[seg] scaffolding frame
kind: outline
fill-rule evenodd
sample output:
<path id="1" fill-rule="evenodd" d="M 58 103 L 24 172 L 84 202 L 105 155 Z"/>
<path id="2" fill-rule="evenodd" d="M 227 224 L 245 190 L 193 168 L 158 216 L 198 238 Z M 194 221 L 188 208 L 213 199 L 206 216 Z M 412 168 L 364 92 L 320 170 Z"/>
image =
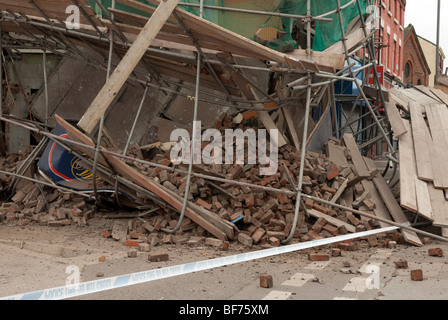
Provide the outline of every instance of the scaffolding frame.
<path id="1" fill-rule="evenodd" d="M 292 95 L 301 90 L 306 92 L 305 114 L 309 115 L 312 107 L 319 105 L 327 88 L 332 88 L 336 81 L 347 81 L 356 85 L 358 89 L 358 93 L 352 102 L 353 109 L 364 103 L 368 111 L 356 120 L 349 119 L 347 127 L 335 127 L 336 136 L 342 133 L 349 127 L 357 138 L 361 133 L 368 132 L 375 135 L 367 141 L 358 139 L 358 144 L 362 153 L 378 140 L 385 140 L 389 147 L 388 157 L 397 164 L 394 147 L 391 142 L 392 133 L 386 114 L 382 117 L 378 112 L 378 106 L 384 106 L 384 97 L 376 68 L 376 51 L 373 32 L 369 37 L 360 0 L 352 0 L 342 6 L 340 0 L 335 0 L 337 9 L 317 17 L 311 16 L 311 0 L 307 0 L 307 15 L 291 17 L 303 19 L 307 25 L 307 45 L 306 52 L 308 60 L 312 62 L 311 33 L 311 24 L 315 21 L 330 21 L 326 17 L 336 12 L 340 24 L 345 58 L 347 66 L 335 74 L 319 71 L 306 67 L 302 70 L 289 66 L 268 65 L 266 69 L 242 65 L 232 65 L 234 69 L 284 74 L 297 73 L 302 77 L 287 86 L 291 93 L 284 98 L 267 96 L 253 100 L 237 98 L 231 95 L 215 73 L 213 77 L 223 92 L 215 97 L 214 103 L 239 110 L 271 111 L 280 109 L 298 98 Z M 40 19 L 22 13 L 5 10 L 1 12 L 0 25 L 4 22 L 11 22 L 30 39 L 25 40 L 12 37 L 2 30 L 1 45 L 0 49 L 12 50 L 17 53 L 22 49 L 41 49 L 44 57 L 48 53 L 74 59 L 107 71 L 108 77 L 114 65 L 113 60 L 114 47 L 124 51 L 133 45 L 119 25 L 114 21 L 114 17 L 101 4 L 100 0 L 95 0 L 113 27 L 108 34 L 105 27 L 97 25 L 97 20 L 91 19 L 83 7 L 77 1 L 73 0 L 73 4 L 77 6 L 90 25 L 90 30 L 70 30 L 63 23 L 50 18 L 33 1 L 29 1 L 40 15 Z M 300 171 L 298 182 L 292 191 L 280 190 L 216 177 L 195 172 L 191 164 L 186 172 L 127 156 L 127 147 L 121 155 L 100 148 L 102 140 L 102 118 L 96 144 L 94 162 L 86 164 L 93 172 L 111 177 L 115 181 L 116 195 L 119 183 L 145 194 L 150 198 L 156 196 L 116 175 L 100 165 L 97 158 L 104 154 L 138 162 L 172 171 L 177 171 L 187 175 L 188 181 L 194 176 L 214 181 L 289 194 L 296 197 L 293 226 L 289 235 L 282 243 L 286 244 L 290 242 L 297 224 L 299 210 L 302 199 L 306 198 L 368 217 L 366 213 L 305 194 L 302 190 L 309 117 L 305 116 L 303 130 Z M 197 49 L 197 58 L 152 47 L 147 49 L 148 54 L 160 55 L 170 59 L 182 59 L 192 64 L 196 69 L 194 120 L 197 116 L 198 101 L 211 102 L 201 96 L 208 91 L 201 88 L 200 77 L 204 65 L 213 74 L 213 66 L 228 66 L 228 63 L 206 56 L 187 27 L 183 26 L 184 30 Z M 349 52 L 344 26 L 343 8 L 356 3 L 366 41 L 361 44 L 361 48 L 364 53 L 365 67 L 354 70 L 351 58 L 356 52 Z M 168 94 L 181 95 L 180 90 L 170 88 L 170 80 L 157 73 L 147 64 L 147 73 L 137 70 L 127 79 L 146 88 L 141 102 L 145 99 L 148 88 L 156 88 Z M 0 119 L 4 122 L 20 126 L 39 133 L 62 145 L 79 144 L 79 142 L 54 136 L 42 126 L 28 122 L 0 113 Z M 87 55 L 79 50 L 72 39 L 80 39 L 87 44 L 93 42 L 95 46 L 108 45 L 110 50 L 106 61 Z M 376 98 L 368 97 L 364 91 L 365 81 L 360 86 L 355 75 L 366 68 L 368 73 L 373 70 L 374 84 L 377 94 Z M 172 230 L 162 230 L 170 233 L 175 232 L 181 224 L 188 201 L 189 182 L 188 183 L 178 225 Z M 405 225 L 386 220 L 387 223 L 446 241 L 446 239 Z M 333 111 L 338 104 L 346 100 L 330 89 L 330 104 Z M 278 106 L 270 108 L 259 108 L 257 105 L 275 101 Z M 361 128 L 361 123 L 365 117 L 370 117 L 371 125 Z M 252 14 L 277 15 L 275 13 L 251 11 Z M 315 88 L 325 88 L 320 94 L 313 92 Z M 178 81 L 177 86 L 182 88 L 191 89 Z M 19 174 L 15 174 L 17 179 L 30 179 Z M 223 10 L 223 8 L 206 6 L 208 9 Z M 353 131 L 352 124 L 358 124 L 358 131 Z M 200 7 L 201 17 L 204 6 L 201 0 Z M 64 191 L 68 190 L 55 185 L 50 185 Z M 45 121 L 48 121 L 48 102 Z M 181 26 L 183 21 L 175 14 Z M 38 37 L 30 29 L 43 36 Z M 98 195 L 95 188 L 95 199 L 98 200 Z M 29 157 L 35 157 L 37 153 L 32 153 Z M 372 101 L 376 102 L 376 106 L 372 107 Z M 139 112 L 134 120 L 137 121 Z M 321 80 L 313 82 L 316 78 Z M 132 131 L 128 139 L 132 137 Z M 374 218 L 381 221 L 379 217 Z"/>

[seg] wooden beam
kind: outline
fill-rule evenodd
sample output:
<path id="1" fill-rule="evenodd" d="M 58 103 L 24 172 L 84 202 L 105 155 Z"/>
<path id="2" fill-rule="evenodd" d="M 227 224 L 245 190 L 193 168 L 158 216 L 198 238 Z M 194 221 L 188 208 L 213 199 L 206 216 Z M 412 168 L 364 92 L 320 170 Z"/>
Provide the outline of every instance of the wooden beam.
<path id="1" fill-rule="evenodd" d="M 345 191 L 347 187 L 348 183 L 348 179 L 344 179 L 343 183 L 340 185 L 337 191 L 333 196 L 330 201 L 330 202 L 335 203 Z"/>
<path id="2" fill-rule="evenodd" d="M 393 220 L 389 212 L 389 211 L 385 205 L 383 200 L 376 187 L 373 181 L 369 180 L 365 180 L 361 181 L 362 187 L 363 185 L 364 190 L 368 191 L 370 195 L 370 199 L 375 203 L 375 206 L 373 210 L 375 216 L 388 220 Z M 382 227 L 386 227 L 390 225 L 382 221 L 378 220 L 381 226 Z"/>
<path id="3" fill-rule="evenodd" d="M 428 188 L 431 200 L 433 211 L 433 219 L 434 217 L 433 224 L 434 226 L 447 227 L 448 225 L 448 203 L 445 198 L 443 190 L 436 189 L 432 183 L 428 183 Z"/>
<path id="4" fill-rule="evenodd" d="M 417 177 L 417 172 L 414 152 L 413 143 L 413 138 L 409 122 L 406 122 L 405 125 L 410 130 L 407 134 L 403 136 L 399 140 L 399 152 L 400 166 L 399 170 L 400 182 L 400 202 L 402 207 L 414 212 L 417 212 L 417 198 L 416 193 L 415 180 Z"/>
<path id="5" fill-rule="evenodd" d="M 180 211 L 182 208 L 182 201 L 178 197 L 174 197 L 170 192 L 170 191 L 161 185 L 156 183 L 147 177 L 116 157 L 105 154 L 106 159 L 118 174 L 131 181 L 150 191 L 175 208 Z M 202 211 L 193 211 L 189 205 L 185 211 L 185 216 L 189 218 L 219 239 L 226 240 L 228 236 L 224 230 L 227 230 L 228 225 L 223 222 L 221 228 L 215 225 L 216 221 L 213 223 L 209 221 L 202 215 L 201 216 Z M 70 138 L 77 141 L 93 147 L 94 145 L 93 141 L 87 136 L 64 120 L 57 115 L 54 116 L 58 124 L 62 126 L 67 132 Z M 83 148 L 86 154 L 92 157 L 93 155 L 93 150 L 87 148 Z"/>
<path id="6" fill-rule="evenodd" d="M 86 112 L 78 123 L 79 127 L 90 135 L 99 121 L 118 93 L 146 52 L 148 48 L 159 32 L 169 16 L 177 6 L 179 0 L 166 0 L 160 4 L 145 26 L 140 34 L 121 61 L 103 87 Z"/>
<path id="7" fill-rule="evenodd" d="M 448 149 L 448 128 L 445 123 L 444 119 L 448 117 L 447 113 L 448 111 L 446 106 L 442 104 L 433 104 L 431 105 L 426 105 L 425 108 L 432 140 L 432 144 L 430 141 L 430 156 L 432 161 L 433 175 L 434 180 L 433 182 L 436 189 L 448 189 L 448 166 L 446 160 L 445 154 Z"/>
<path id="8" fill-rule="evenodd" d="M 312 216 L 316 218 L 318 218 L 323 217 L 328 223 L 337 227 L 344 226 L 346 227 L 347 231 L 352 233 L 356 232 L 356 228 L 352 225 L 342 221 L 339 219 L 330 216 L 314 209 L 307 209 L 307 212 Z"/>
<path id="9" fill-rule="evenodd" d="M 407 131 L 405 127 L 404 126 L 402 117 L 400 115 L 398 110 L 396 106 L 396 102 L 392 99 L 391 100 L 393 101 L 387 102 L 385 103 L 385 107 L 388 117 L 390 123 L 393 131 L 396 138 L 398 138 L 407 133 Z"/>
<path id="10" fill-rule="evenodd" d="M 365 163 L 364 162 L 363 158 L 357 145 L 352 134 L 345 133 L 343 136 L 343 140 L 345 145 L 349 150 L 352 158 L 352 161 L 357 171 L 360 178 L 366 178 L 370 177 L 370 173 Z"/>
<path id="11" fill-rule="evenodd" d="M 448 106 L 448 94 L 447 94 L 443 91 L 439 89 L 435 88 L 430 88 L 430 91 L 445 104 Z"/>
<path id="12" fill-rule="evenodd" d="M 364 36 L 364 31 L 361 27 L 359 29 L 352 33 L 348 35 L 347 36 L 346 44 L 349 51 L 352 48 L 362 41 L 365 37 Z M 341 40 L 323 51 L 324 53 L 331 54 L 344 54 L 345 52 L 344 45 L 342 41 L 343 40 Z"/>
<path id="13" fill-rule="evenodd" d="M 394 196 L 392 191 L 387 183 L 380 173 L 377 173 L 372 179 L 379 193 L 390 213 L 396 223 L 403 224 L 408 224 L 409 222 L 400 206 Z M 419 246 L 423 245 L 420 239 L 417 234 L 413 231 L 402 228 L 401 230 L 404 238 L 409 243 Z M 370 170 L 375 170 L 376 168 L 374 161 L 368 158 L 364 158 L 366 164 Z"/>
<path id="14" fill-rule="evenodd" d="M 420 104 L 413 102 L 409 104 L 409 108 L 411 117 L 411 125 L 412 131 L 411 136 L 414 147 L 417 170 L 417 174 L 418 178 L 427 181 L 434 181 L 430 154 L 429 145 L 431 138 L 429 130 L 423 117 L 424 108 L 422 108 Z"/>
<path id="15" fill-rule="evenodd" d="M 311 51 L 311 58 L 309 61 L 306 50 L 296 49 L 288 53 L 288 55 L 299 60 L 313 62 L 320 66 L 325 66 L 330 67 L 337 70 L 340 70 L 344 68 L 345 59 L 345 55 L 343 54 L 330 53 L 315 51 Z"/>

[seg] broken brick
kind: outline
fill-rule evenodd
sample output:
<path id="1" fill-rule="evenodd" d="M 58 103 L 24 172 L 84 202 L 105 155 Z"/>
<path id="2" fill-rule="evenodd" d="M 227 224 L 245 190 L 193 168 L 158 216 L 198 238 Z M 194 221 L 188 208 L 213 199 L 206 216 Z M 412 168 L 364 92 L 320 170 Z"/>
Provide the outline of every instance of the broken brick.
<path id="1" fill-rule="evenodd" d="M 263 237 L 266 232 L 266 230 L 262 228 L 258 228 L 254 233 L 252 236 L 252 239 L 254 243 L 256 243 L 260 242 L 261 238 Z"/>
<path id="2" fill-rule="evenodd" d="M 441 257 L 445 254 L 443 254 L 443 250 L 440 248 L 431 248 L 428 250 L 428 254 L 431 256 L 436 256 Z"/>
<path id="3" fill-rule="evenodd" d="M 416 281 L 422 281 L 423 279 L 423 273 L 422 269 L 418 269 L 414 270 L 410 270 L 411 280 Z"/>
<path id="4" fill-rule="evenodd" d="M 407 260 L 401 259 L 399 260 L 398 260 L 394 262 L 397 267 L 401 269 L 406 269 L 408 268 L 408 264 Z"/>
<path id="5" fill-rule="evenodd" d="M 267 288 L 272 288 L 273 286 L 273 277 L 271 275 L 263 274 L 264 275 L 260 275 L 260 287 Z"/>
<path id="6" fill-rule="evenodd" d="M 207 210 L 211 210 L 212 206 L 212 205 L 205 201 L 201 199 L 199 199 L 195 202 L 197 202 L 197 204 L 207 209 Z"/>
<path id="7" fill-rule="evenodd" d="M 328 261 L 330 260 L 330 256 L 327 254 L 309 254 L 308 257 L 309 260 L 312 261 Z"/>
<path id="8" fill-rule="evenodd" d="M 167 261 L 169 260 L 169 256 L 168 253 L 162 252 L 160 253 L 152 253 L 148 255 L 148 260 L 151 262 L 156 262 Z"/>

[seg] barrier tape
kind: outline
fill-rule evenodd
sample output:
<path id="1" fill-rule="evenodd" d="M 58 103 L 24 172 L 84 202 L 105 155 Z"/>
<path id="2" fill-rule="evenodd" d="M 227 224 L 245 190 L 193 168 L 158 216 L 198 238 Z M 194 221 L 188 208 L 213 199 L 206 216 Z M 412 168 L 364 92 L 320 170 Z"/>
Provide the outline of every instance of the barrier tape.
<path id="1" fill-rule="evenodd" d="M 383 228 L 328 238 L 284 246 L 272 248 L 225 257 L 196 262 L 156 269 L 107 278 L 70 285 L 15 295 L 0 298 L 0 300 L 61 300 L 99 292 L 133 285 L 191 273 L 244 262 L 305 249 L 334 243 L 355 238 L 363 237 L 378 233 L 386 232 L 398 229 L 400 227 L 392 226 Z"/>

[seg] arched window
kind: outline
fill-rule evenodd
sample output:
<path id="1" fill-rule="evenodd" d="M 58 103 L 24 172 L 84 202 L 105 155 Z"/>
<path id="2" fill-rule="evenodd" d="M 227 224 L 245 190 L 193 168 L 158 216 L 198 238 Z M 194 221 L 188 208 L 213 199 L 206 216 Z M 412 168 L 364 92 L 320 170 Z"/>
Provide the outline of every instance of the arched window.
<path id="1" fill-rule="evenodd" d="M 404 77 L 405 79 L 409 79 L 410 75 L 411 77 L 412 71 L 412 66 L 409 60 L 408 62 L 406 62 L 404 70 Z"/>

